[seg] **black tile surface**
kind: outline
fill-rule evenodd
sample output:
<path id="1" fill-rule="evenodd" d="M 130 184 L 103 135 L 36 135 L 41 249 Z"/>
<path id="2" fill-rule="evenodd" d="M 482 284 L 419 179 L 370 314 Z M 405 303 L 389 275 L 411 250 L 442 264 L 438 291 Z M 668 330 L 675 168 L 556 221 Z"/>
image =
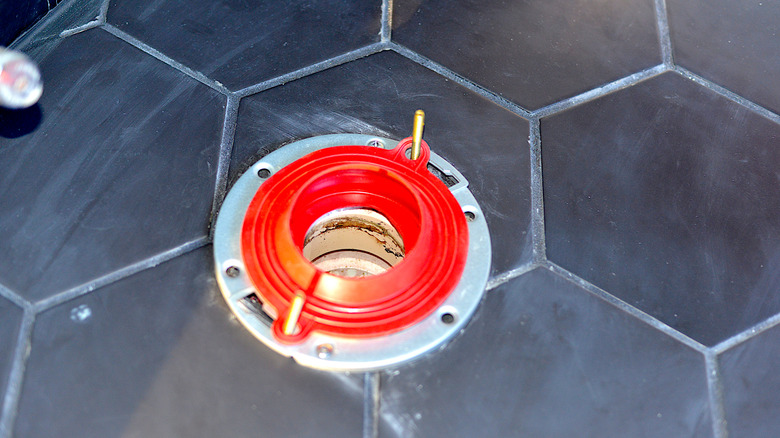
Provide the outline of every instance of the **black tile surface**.
<path id="1" fill-rule="evenodd" d="M 5 0 L 0 2 L 0 46 L 6 46 L 29 27 L 42 17 L 49 9 L 47 0 Z"/>
<path id="2" fill-rule="evenodd" d="M 48 45 L 55 39 L 59 39 L 59 35 L 64 31 L 68 31 L 91 22 L 95 22 L 99 16 L 103 0 L 64 0 L 47 14 L 46 19 L 39 22 L 27 33 L 13 42 L 13 48 L 25 52 L 34 59 L 42 59 L 46 57 L 46 49 L 41 53 L 40 46 Z M 56 46 L 56 43 L 51 45 Z"/>
<path id="3" fill-rule="evenodd" d="M 697 437 L 711 436 L 703 356 L 546 270 L 536 270 L 491 291 L 466 330 L 443 351 L 385 375 L 380 410 L 386 436 L 436 436 L 609 437 Z"/>
<path id="4" fill-rule="evenodd" d="M 13 360 L 13 356 L 16 345 L 22 318 L 22 309 L 4 298 L 0 297 L 0 394 L 5 394 Z M 3 407 L 4 399 L 0 399 L 0 411 Z"/>
<path id="5" fill-rule="evenodd" d="M 775 327 L 722 354 L 719 362 L 722 379 L 723 393 L 729 436 L 736 437 L 767 438 L 776 437 L 780 428 L 780 419 L 777 414 L 780 403 L 780 378 L 778 378 L 778 364 L 780 364 L 780 325 Z"/>
<path id="6" fill-rule="evenodd" d="M 379 41 L 381 6 L 381 0 L 297 0 L 281 2 L 257 0 L 226 0 L 217 2 L 210 0 L 165 0 L 153 2 L 141 2 L 134 0 L 112 0 L 108 13 L 108 21 L 176 60 L 235 90 L 257 83 L 366 45 Z"/>
<path id="7" fill-rule="evenodd" d="M 780 202 L 777 164 L 780 160 L 780 126 L 675 74 L 669 73 L 541 121 L 541 135 L 548 258 L 609 292 L 708 346 L 747 328 L 780 311 Z"/>
<path id="8" fill-rule="evenodd" d="M 293 364 L 291 359 L 281 357 L 253 338 L 229 312 L 213 278 L 211 248 L 207 247 L 121 281 L 40 315 L 34 328 L 33 341 L 15 434 L 21 437 L 232 437 L 266 436 L 271 437 L 358 437 L 362 427 L 362 376 L 313 371 Z"/>
<path id="9" fill-rule="evenodd" d="M 467 0 L 449 1 L 395 0 L 392 33 L 394 40 L 529 109 L 535 109 L 583 92 L 594 87 L 626 76 L 661 62 L 653 0 L 629 0 L 608 2 L 588 0 L 515 1 L 497 0 Z"/>
<path id="10" fill-rule="evenodd" d="M 0 282 L 34 301 L 207 234 L 225 102 L 224 97 L 97 28 L 65 39 L 41 64 L 46 89 L 38 106 L 22 111 L 0 110 L 0 203 L 3 207 L 0 222 Z"/>
<path id="11" fill-rule="evenodd" d="M 759 334 L 748 329 L 780 311 L 779 126 L 675 74 L 669 73 L 541 120 L 547 253 L 551 260 L 708 346 L 739 332 L 742 343 L 720 354 L 712 388 L 722 389 L 725 407 L 708 405 L 720 395 L 708 394 L 703 350 L 680 344 L 661 323 L 647 324 L 546 269 L 533 270 L 490 291 L 471 324 L 444 350 L 382 375 L 379 436 L 668 437 L 713 436 L 712 425 L 727 427 L 730 438 L 776 436 L 779 409 L 778 326 Z M 46 91 L 40 105 L 26 111 L 0 111 L 0 282 L 35 302 L 207 234 L 226 98 L 98 28 L 61 40 L 59 33 L 94 19 L 103 0 L 65 0 L 15 44 L 42 63 Z M 0 297 L 0 396 L 21 408 L 0 414 L 0 438 L 10 424 L 18 437 L 316 436 L 359 437 L 371 420 L 373 399 L 363 397 L 363 374 L 315 373 L 267 350 L 231 317 L 215 285 L 210 247 L 185 254 L 38 314 L 19 401 L 5 391 L 23 312 Z M 504 97 L 533 110 L 661 63 L 654 4 L 668 5 L 675 62 L 777 113 L 780 99 L 772 80 L 780 70 L 776 39 L 780 7 L 768 1 L 643 0 L 605 1 L 393 0 L 393 40 Z M 229 183 L 258 158 L 287 142 L 320 134 L 352 132 L 400 138 L 410 135 L 413 110 L 427 111 L 425 137 L 437 152 L 463 171 L 487 216 L 493 243 L 493 278 L 531 260 L 529 123 L 463 87 L 392 52 L 382 52 L 241 99 Z M 231 0 L 112 1 L 107 21 L 163 54 L 235 90 L 379 41 L 381 0 Z M 32 3 L 0 1 L 0 10 Z M 0 12 L 0 35 L 9 28 Z"/>
<path id="12" fill-rule="evenodd" d="M 752 0 L 667 0 L 670 30 L 676 63 L 775 112 L 780 114 L 780 89 L 777 85 L 780 74 L 780 26 L 777 21 L 780 16 L 780 3 L 774 1 Z"/>
<path id="13" fill-rule="evenodd" d="M 240 107 L 230 174 L 232 180 L 263 155 L 292 140 L 330 133 L 363 133 L 401 139 L 411 135 L 412 116 L 419 107 L 426 111 L 425 138 L 433 150 L 451 163 L 463 173 L 486 215 L 492 238 L 493 252 L 493 273 L 500 273 L 529 261 L 531 252 L 530 209 L 528 123 L 485 99 L 392 52 L 383 52 L 267 91 L 243 100 Z"/>

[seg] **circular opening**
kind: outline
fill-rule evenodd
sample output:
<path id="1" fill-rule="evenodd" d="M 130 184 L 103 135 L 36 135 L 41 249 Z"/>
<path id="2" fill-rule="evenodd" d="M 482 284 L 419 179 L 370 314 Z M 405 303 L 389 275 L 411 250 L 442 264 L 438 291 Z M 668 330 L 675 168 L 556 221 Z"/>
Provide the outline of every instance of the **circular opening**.
<path id="1" fill-rule="evenodd" d="M 441 321 L 446 324 L 450 324 L 454 322 L 455 321 L 455 317 L 452 313 L 446 312 L 448 313 L 443 313 L 441 316 Z"/>
<path id="2" fill-rule="evenodd" d="M 476 219 L 476 214 L 472 211 L 464 211 L 464 214 L 467 220 L 467 221 L 472 222 Z"/>
<path id="3" fill-rule="evenodd" d="M 363 208 L 346 208 L 333 211 L 322 216 L 311 225 L 305 236 L 302 254 L 320 270 L 337 276 L 353 278 L 382 274 L 404 259 L 405 247 L 400 234 L 385 216 L 374 210 Z"/>
<path id="4" fill-rule="evenodd" d="M 271 170 L 267 168 L 260 168 L 257 172 L 258 177 L 265 179 L 269 178 L 271 175 Z"/>

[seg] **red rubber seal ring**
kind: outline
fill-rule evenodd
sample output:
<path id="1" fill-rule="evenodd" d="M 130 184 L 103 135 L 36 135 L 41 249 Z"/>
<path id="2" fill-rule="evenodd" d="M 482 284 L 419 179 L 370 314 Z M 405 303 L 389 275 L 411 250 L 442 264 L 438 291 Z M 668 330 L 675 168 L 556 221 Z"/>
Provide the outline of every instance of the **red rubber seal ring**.
<path id="1" fill-rule="evenodd" d="M 337 146 L 313 152 L 282 168 L 261 185 L 248 207 L 242 227 L 241 249 L 247 273 L 261 300 L 279 315 L 271 327 L 275 338 L 282 343 L 300 343 L 314 331 L 345 337 L 374 337 L 399 331 L 423 320 L 442 304 L 458 284 L 466 261 L 468 246 L 468 229 L 462 208 L 445 185 L 426 169 L 431 150 L 424 141 L 418 161 L 407 158 L 406 153 L 411 147 L 411 138 L 407 138 L 392 150 L 363 146 Z M 319 270 L 301 253 L 304 239 L 311 225 L 324 214 L 343 208 L 364 208 L 374 210 L 385 216 L 401 235 L 406 253 L 404 259 L 384 273 L 362 278 L 339 277 Z M 299 331 L 291 335 L 285 334 L 282 329 L 290 304 L 297 292 L 305 295 L 304 306 L 298 322 Z"/>

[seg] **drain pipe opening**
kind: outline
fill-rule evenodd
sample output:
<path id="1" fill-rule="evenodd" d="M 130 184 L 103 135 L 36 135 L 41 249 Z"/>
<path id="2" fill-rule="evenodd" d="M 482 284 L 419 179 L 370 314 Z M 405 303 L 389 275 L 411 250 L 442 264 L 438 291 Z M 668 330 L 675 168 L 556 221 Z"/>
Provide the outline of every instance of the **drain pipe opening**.
<path id="1" fill-rule="evenodd" d="M 347 208 L 333 211 L 322 216 L 312 224 L 307 233 L 302 248 L 303 255 L 321 271 L 342 277 L 357 278 L 383 274 L 404 259 L 405 251 L 402 237 L 398 231 L 385 216 L 374 210 L 363 208 Z"/>

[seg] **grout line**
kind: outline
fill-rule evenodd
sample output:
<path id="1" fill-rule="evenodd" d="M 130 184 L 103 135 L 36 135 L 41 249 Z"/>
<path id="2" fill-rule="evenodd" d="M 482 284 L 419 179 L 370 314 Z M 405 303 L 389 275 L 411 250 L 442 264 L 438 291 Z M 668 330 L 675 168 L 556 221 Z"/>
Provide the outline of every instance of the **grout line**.
<path id="1" fill-rule="evenodd" d="M 27 29 L 9 43 L 6 47 L 8 49 L 20 51 L 25 51 L 25 50 L 30 42 L 32 35 L 36 34 L 39 29 L 37 26 L 41 25 L 42 21 L 46 18 L 44 17 L 37 23 Z"/>
<path id="2" fill-rule="evenodd" d="M 59 37 L 64 38 L 95 28 L 100 26 L 104 24 L 101 20 L 94 20 L 79 26 L 72 28 L 64 30 L 59 34 Z"/>
<path id="3" fill-rule="evenodd" d="M 558 275 L 587 290 L 591 293 L 641 321 L 645 323 L 689 347 L 699 352 L 706 353 L 709 348 L 675 329 L 665 323 L 611 294 L 552 262 L 548 261 L 544 264 L 549 270 Z"/>
<path id="4" fill-rule="evenodd" d="M 203 74 L 192 69 L 176 61 L 134 37 L 115 27 L 109 24 L 103 24 L 102 29 L 131 45 L 161 61 L 173 68 L 179 71 L 209 87 L 225 95 L 229 95 L 232 93 L 225 86 L 220 83 L 209 78 Z"/>
<path id="5" fill-rule="evenodd" d="M 489 291 L 498 287 L 508 282 L 513 279 L 533 270 L 540 266 L 539 264 L 532 262 L 526 264 L 503 273 L 489 280 L 486 286 L 486 291 Z"/>
<path id="6" fill-rule="evenodd" d="M 688 70 L 679 66 L 675 66 L 674 71 L 684 77 L 736 103 L 741 105 L 762 116 L 776 123 L 780 123 L 780 115 L 777 114 L 747 99 Z"/>
<path id="7" fill-rule="evenodd" d="M 542 163 L 540 129 L 540 120 L 536 117 L 532 117 L 529 124 L 530 128 L 529 138 L 531 165 L 530 173 L 531 191 L 531 227 L 533 247 L 533 262 L 538 263 L 546 261 L 546 244 L 544 214 L 543 183 L 542 176 Z"/>
<path id="8" fill-rule="evenodd" d="M 722 341 L 711 348 L 714 353 L 719 354 L 749 340 L 758 335 L 779 325 L 780 325 L 780 314 L 777 314 L 729 338 Z"/>
<path id="9" fill-rule="evenodd" d="M 82 25 L 72 28 L 63 30 L 59 35 L 62 39 L 90 29 L 104 25 L 106 22 L 106 18 L 110 0 L 103 0 L 100 7 L 98 15 L 92 20 Z"/>
<path id="10" fill-rule="evenodd" d="M 237 121 L 237 117 L 240 100 L 240 98 L 230 95 L 227 100 L 221 140 L 219 154 L 213 200 L 209 233 L 209 240 L 213 239 L 214 227 L 217 215 L 226 194 L 228 174 L 232 152 Z"/>
<path id="11" fill-rule="evenodd" d="M 659 42 L 663 64 L 669 68 L 673 68 L 673 55 L 668 18 L 668 12 L 665 0 L 655 0 L 655 9 Z"/>
<path id="12" fill-rule="evenodd" d="M 364 376 L 364 398 L 363 421 L 363 438 L 377 438 L 378 434 L 380 383 L 380 376 L 379 372 L 367 372 Z"/>
<path id="13" fill-rule="evenodd" d="M 0 438 L 7 438 L 11 437 L 20 397 L 27 362 L 31 349 L 31 343 L 32 331 L 35 319 L 35 315 L 33 307 L 29 306 L 25 308 L 17 339 L 16 347 L 13 354 L 13 359 L 6 389 L 3 400 L 2 413 L 0 416 Z"/>
<path id="14" fill-rule="evenodd" d="M 610 93 L 624 89 L 643 81 L 659 75 L 671 70 L 666 65 L 661 64 L 628 76 L 561 101 L 552 104 L 534 111 L 532 114 L 535 117 L 542 118 L 570 109 L 575 106 L 600 98 Z"/>
<path id="15" fill-rule="evenodd" d="M 31 303 L 20 295 L 4 285 L 0 284 L 0 296 L 5 298 L 23 309 L 30 307 Z"/>
<path id="16" fill-rule="evenodd" d="M 201 237 L 130 265 L 124 267 L 109 273 L 87 283 L 72 288 L 37 302 L 32 306 L 36 313 L 40 313 L 61 304 L 89 293 L 97 289 L 158 265 L 207 245 L 209 241 L 207 237 Z"/>
<path id="17" fill-rule="evenodd" d="M 393 0 L 382 0 L 382 11 L 381 22 L 380 37 L 382 42 L 388 42 L 391 40 L 392 26 Z"/>
<path id="18" fill-rule="evenodd" d="M 107 21 L 107 13 L 109 8 L 110 2 L 110 0 L 104 0 L 101 6 L 99 14 L 98 19 L 102 23 L 106 23 Z"/>
<path id="19" fill-rule="evenodd" d="M 706 377 L 708 389 L 709 403 L 712 422 L 713 434 L 714 438 L 727 438 L 728 434 L 722 386 L 720 379 L 720 373 L 717 356 L 713 351 L 705 352 L 705 368 L 707 375 Z"/>
<path id="20" fill-rule="evenodd" d="M 496 104 L 527 119 L 531 118 L 531 112 L 520 106 L 475 83 L 445 67 L 409 49 L 396 43 L 391 42 L 389 45 L 390 49 L 399 54 L 442 76 L 459 84 L 478 94 Z"/>
<path id="21" fill-rule="evenodd" d="M 239 97 L 245 97 L 301 78 L 312 74 L 356 60 L 388 49 L 386 43 L 382 42 L 378 42 L 328 59 L 302 68 L 286 74 L 244 88 L 235 92 L 235 95 Z"/>

